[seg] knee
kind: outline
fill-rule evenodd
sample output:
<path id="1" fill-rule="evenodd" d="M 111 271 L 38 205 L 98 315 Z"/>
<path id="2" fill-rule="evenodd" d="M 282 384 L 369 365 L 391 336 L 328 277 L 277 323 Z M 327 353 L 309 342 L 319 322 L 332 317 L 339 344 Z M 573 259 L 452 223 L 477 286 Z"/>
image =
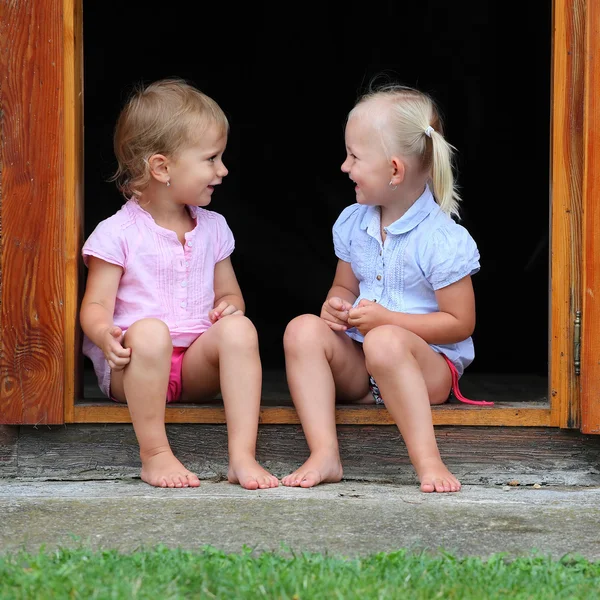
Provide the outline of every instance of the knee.
<path id="1" fill-rule="evenodd" d="M 139 358 L 153 359 L 164 356 L 170 356 L 172 349 L 172 341 L 168 327 L 163 321 L 153 318 L 148 318 L 137 321 L 130 326 L 125 335 L 125 346 L 132 348 L 132 354 Z"/>
<path id="2" fill-rule="evenodd" d="M 297 317 L 288 323 L 284 333 L 283 342 L 285 352 L 289 352 L 306 347 L 310 345 L 314 345 L 315 341 L 321 338 L 325 329 L 329 329 L 323 320 L 316 315 L 306 314 Z"/>
<path id="3" fill-rule="evenodd" d="M 391 325 L 383 325 L 372 330 L 365 335 L 363 346 L 367 367 L 371 373 L 383 368 L 397 368 L 405 357 L 411 354 L 410 333 L 403 328 Z"/>
<path id="4" fill-rule="evenodd" d="M 217 322 L 223 340 L 229 346 L 234 345 L 245 348 L 258 347 L 258 336 L 256 328 L 251 320 L 247 317 L 243 315 L 230 315 Z"/>

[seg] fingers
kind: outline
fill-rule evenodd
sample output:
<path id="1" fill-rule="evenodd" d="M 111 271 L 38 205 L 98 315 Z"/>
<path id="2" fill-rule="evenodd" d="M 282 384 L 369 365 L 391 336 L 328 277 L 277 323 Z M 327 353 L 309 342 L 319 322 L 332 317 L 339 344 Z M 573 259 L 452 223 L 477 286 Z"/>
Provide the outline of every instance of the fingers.
<path id="1" fill-rule="evenodd" d="M 117 326 L 112 326 L 109 330 L 110 335 L 115 339 L 120 342 L 122 342 L 123 337 L 124 337 L 122 329 Z"/>
<path id="2" fill-rule="evenodd" d="M 242 311 L 233 305 L 228 305 L 225 309 L 220 312 L 219 318 L 232 315 L 235 314 L 243 314 Z"/>
<path id="3" fill-rule="evenodd" d="M 219 304 L 219 306 L 209 311 L 209 320 L 213 323 L 226 316 L 237 315 L 242 315 L 245 313 L 233 305 L 224 302 Z"/>
<path id="4" fill-rule="evenodd" d="M 345 331 L 349 328 L 344 324 L 336 323 L 331 321 L 325 320 L 328 326 L 334 331 Z"/>
<path id="5" fill-rule="evenodd" d="M 125 368 L 130 361 L 130 357 L 110 357 L 107 361 L 112 370 L 121 370 Z"/>
<path id="6" fill-rule="evenodd" d="M 129 364 L 130 360 L 130 359 L 119 359 L 116 361 L 111 360 L 107 361 L 111 369 L 111 370 L 118 371 L 122 370 Z"/>
<path id="7" fill-rule="evenodd" d="M 120 327 L 114 326 L 108 329 L 109 336 L 104 347 L 104 355 L 111 369 L 120 370 L 124 368 L 130 361 L 131 355 L 131 348 L 127 348 L 123 347 L 122 343 L 124 335 Z"/>
<path id="8" fill-rule="evenodd" d="M 331 308 L 337 311 L 341 312 L 345 312 L 349 311 L 352 307 L 351 303 L 341 298 L 337 297 L 331 297 L 327 302 Z"/>
<path id="9" fill-rule="evenodd" d="M 336 297 L 332 297 L 323 304 L 322 313 L 329 316 L 329 320 L 333 320 L 335 323 L 344 324 L 347 322 L 348 316 L 348 311 L 351 309 L 352 305 L 346 301 Z"/>
<path id="10" fill-rule="evenodd" d="M 124 368 L 130 362 L 131 358 L 131 348 L 125 348 L 119 345 L 118 347 L 112 347 L 105 356 L 109 365 L 112 369 L 119 370 Z"/>

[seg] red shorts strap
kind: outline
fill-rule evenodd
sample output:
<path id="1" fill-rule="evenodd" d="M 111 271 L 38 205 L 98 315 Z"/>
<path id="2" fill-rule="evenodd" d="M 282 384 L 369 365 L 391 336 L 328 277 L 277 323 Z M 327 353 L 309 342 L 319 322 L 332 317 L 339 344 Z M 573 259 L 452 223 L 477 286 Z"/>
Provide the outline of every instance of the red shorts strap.
<path id="1" fill-rule="evenodd" d="M 453 363 L 449 360 L 447 356 L 441 353 L 448 365 L 450 369 L 452 377 L 452 391 L 457 400 L 464 403 L 473 405 L 490 406 L 494 404 L 494 402 L 479 400 L 471 400 L 464 397 L 460 391 L 458 383 L 459 378 L 457 369 Z"/>

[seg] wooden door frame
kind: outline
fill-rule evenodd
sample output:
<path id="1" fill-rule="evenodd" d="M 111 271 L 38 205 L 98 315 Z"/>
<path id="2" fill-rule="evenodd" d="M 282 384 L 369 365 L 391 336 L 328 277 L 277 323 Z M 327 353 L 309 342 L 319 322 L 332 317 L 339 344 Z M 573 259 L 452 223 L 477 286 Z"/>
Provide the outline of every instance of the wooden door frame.
<path id="1" fill-rule="evenodd" d="M 3 113 L 2 184 L 0 191 L 0 290 L 2 301 L 0 316 L 0 390 L 3 396 L 0 423 L 130 422 L 127 407 L 75 403 L 82 393 L 78 307 L 82 277 L 80 253 L 83 231 L 83 33 L 82 0 L 48 0 L 43 3 L 12 3 L 3 5 L 2 48 L 11 47 L 0 59 L 7 82 L 0 92 Z M 581 308 L 582 185 L 584 178 L 584 158 L 593 155 L 592 148 L 584 146 L 584 81 L 594 81 L 595 61 L 584 61 L 586 36 L 585 0 L 553 0 L 553 27 L 551 155 L 551 262 L 550 283 L 551 321 L 549 325 L 550 409 L 515 405 L 474 409 L 460 405 L 434 407 L 434 424 L 578 427 L 580 419 L 580 385 L 573 366 L 574 313 Z M 224 423 L 225 419 L 222 407 L 167 408 L 167 422 Z M 392 424 L 388 412 L 367 407 L 342 407 L 337 414 L 339 424 Z M 261 423 L 299 423 L 293 407 L 264 407 L 261 412 Z M 595 193 L 598 180 L 590 175 L 586 180 L 589 193 Z M 594 103 L 589 87 L 587 107 Z M 49 152 L 33 152 L 34 145 Z M 598 52 L 597 44 L 590 44 L 590 50 Z"/>
<path id="2" fill-rule="evenodd" d="M 583 319 L 581 349 L 581 429 L 583 433 L 600 434 L 600 266 L 595 258 L 600 256 L 600 101 L 598 101 L 598 91 L 600 84 L 600 4 L 596 2 L 588 2 L 586 20 L 585 82 L 584 136 L 583 211 L 584 216 L 583 241 L 583 289 Z"/>

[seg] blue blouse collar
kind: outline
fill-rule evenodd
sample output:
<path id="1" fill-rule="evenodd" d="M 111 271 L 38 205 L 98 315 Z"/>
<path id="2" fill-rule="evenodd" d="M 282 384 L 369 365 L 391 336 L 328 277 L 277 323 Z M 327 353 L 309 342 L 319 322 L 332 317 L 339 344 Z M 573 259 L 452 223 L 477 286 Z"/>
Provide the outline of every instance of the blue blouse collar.
<path id="1" fill-rule="evenodd" d="M 386 229 L 388 234 L 396 235 L 406 233 L 414 228 L 433 212 L 441 210 L 434 198 L 428 184 L 424 191 L 403 216 L 391 224 Z M 360 225 L 362 229 L 366 229 L 370 235 L 379 235 L 380 221 L 380 210 L 379 206 L 368 206 L 363 217 Z"/>

